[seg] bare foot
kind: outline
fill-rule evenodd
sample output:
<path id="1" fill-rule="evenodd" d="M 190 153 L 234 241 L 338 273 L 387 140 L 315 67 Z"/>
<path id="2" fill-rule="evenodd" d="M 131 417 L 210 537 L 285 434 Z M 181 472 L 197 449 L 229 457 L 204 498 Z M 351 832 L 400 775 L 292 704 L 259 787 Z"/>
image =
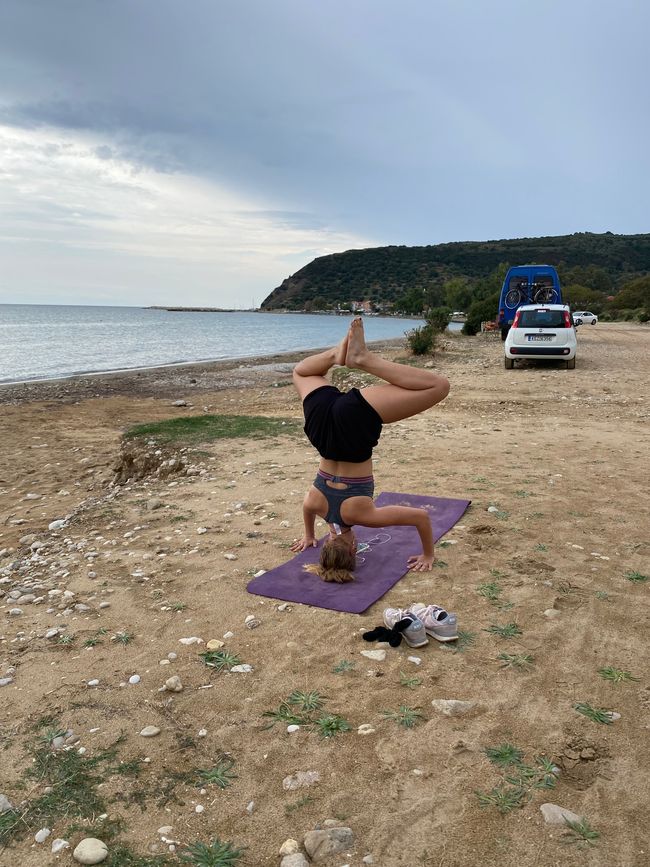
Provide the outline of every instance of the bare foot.
<path id="1" fill-rule="evenodd" d="M 345 363 L 348 368 L 358 368 L 369 353 L 366 347 L 363 321 L 360 317 L 356 317 L 352 322 L 350 326 L 347 353 Z"/>
<path id="2" fill-rule="evenodd" d="M 334 364 L 343 366 L 346 362 L 348 347 L 349 334 L 347 332 L 346 334 L 339 344 L 335 347 L 334 356 Z"/>

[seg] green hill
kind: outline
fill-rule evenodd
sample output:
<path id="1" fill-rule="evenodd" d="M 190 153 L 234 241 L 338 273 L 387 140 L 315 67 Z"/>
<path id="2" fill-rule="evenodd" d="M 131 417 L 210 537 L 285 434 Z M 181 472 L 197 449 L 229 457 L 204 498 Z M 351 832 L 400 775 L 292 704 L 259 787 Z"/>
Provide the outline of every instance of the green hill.
<path id="1" fill-rule="evenodd" d="M 552 237 L 508 239 L 482 242 L 460 242 L 418 247 L 394 246 L 348 251 L 317 258 L 288 278 L 262 302 L 262 309 L 318 310 L 349 306 L 353 301 L 370 301 L 377 310 L 413 312 L 446 305 L 465 310 L 474 301 L 487 297 L 487 290 L 493 291 L 505 266 L 529 263 L 551 264 L 558 268 L 563 286 L 569 286 L 601 293 L 601 297 L 614 294 L 633 280 L 650 274 L 650 235 L 618 235 L 608 232 L 603 234 L 583 233 Z"/>

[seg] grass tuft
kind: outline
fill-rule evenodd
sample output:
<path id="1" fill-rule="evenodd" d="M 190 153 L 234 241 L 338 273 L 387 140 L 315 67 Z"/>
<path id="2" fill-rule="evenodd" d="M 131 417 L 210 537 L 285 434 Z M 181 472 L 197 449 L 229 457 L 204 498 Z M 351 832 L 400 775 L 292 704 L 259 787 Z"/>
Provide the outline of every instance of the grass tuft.
<path id="1" fill-rule="evenodd" d="M 387 719 L 393 720 L 399 725 L 406 728 L 413 728 L 420 720 L 424 719 L 418 708 L 401 705 L 398 711 L 383 711 L 382 715 Z"/>
<path id="2" fill-rule="evenodd" d="M 216 838 L 209 844 L 198 842 L 190 845 L 179 854 L 180 860 L 196 867 L 234 867 L 243 855 L 244 849 L 236 849 L 229 843 Z"/>
<path id="3" fill-rule="evenodd" d="M 287 698 L 287 704 L 297 707 L 302 711 L 307 712 L 318 710 L 322 708 L 326 699 L 316 691 L 311 691 L 306 693 L 295 689 Z"/>
<path id="4" fill-rule="evenodd" d="M 422 684 L 422 680 L 419 678 L 414 676 L 410 676 L 403 672 L 400 672 L 400 679 L 399 681 L 400 685 L 410 689 L 413 689 Z"/>
<path id="5" fill-rule="evenodd" d="M 135 638 L 135 634 L 129 632 L 125 630 L 126 631 L 121 631 L 112 636 L 111 640 L 124 646 L 128 645 Z"/>
<path id="6" fill-rule="evenodd" d="M 650 576 L 648 576 L 637 571 L 628 571 L 625 575 L 626 579 L 634 583 L 644 583 L 650 580 Z"/>
<path id="7" fill-rule="evenodd" d="M 507 813 L 514 809 L 521 807 L 531 799 L 533 791 L 539 789 L 550 789 L 555 787 L 559 770 L 555 764 L 544 756 L 536 757 L 533 766 L 523 762 L 523 751 L 508 743 L 504 743 L 497 747 L 485 749 L 485 753 L 490 762 L 501 768 L 503 776 L 501 783 L 489 792 L 476 791 L 480 807 L 494 806 L 502 813 Z"/>
<path id="8" fill-rule="evenodd" d="M 213 768 L 207 769 L 202 769 L 198 771 L 198 778 L 197 785 L 212 784 L 224 789 L 231 785 L 231 781 L 238 776 L 230 771 L 234 765 L 234 760 L 227 758 L 219 761 Z"/>
<path id="9" fill-rule="evenodd" d="M 332 670 L 333 672 L 338 674 L 354 670 L 356 666 L 354 662 L 347 660 L 342 660 L 334 666 Z"/>
<path id="10" fill-rule="evenodd" d="M 313 802 L 314 801 L 313 797 L 309 795 L 305 795 L 297 801 L 293 803 L 285 805 L 285 814 L 290 815 L 297 810 Z"/>
<path id="11" fill-rule="evenodd" d="M 523 790 L 513 788 L 500 785 L 487 793 L 479 791 L 475 792 L 479 801 L 479 807 L 484 808 L 493 806 L 497 808 L 500 813 L 506 814 L 517 808 L 523 806 L 525 794 Z"/>
<path id="12" fill-rule="evenodd" d="M 317 719 L 314 723 L 315 728 L 322 738 L 326 738 L 335 737 L 337 734 L 351 730 L 350 724 L 343 718 L 334 714 L 328 714 Z"/>
<path id="13" fill-rule="evenodd" d="M 615 683 L 619 683 L 635 681 L 639 681 L 641 679 L 634 676 L 628 671 L 612 667 L 605 667 L 598 670 L 598 672 L 604 679 L 609 680 Z"/>
<path id="14" fill-rule="evenodd" d="M 595 722 L 608 725 L 612 724 L 611 712 L 593 707 L 587 703 L 577 703 L 572 707 L 579 713 L 585 716 Z"/>
<path id="15" fill-rule="evenodd" d="M 507 767 L 510 765 L 520 764 L 523 759 L 523 751 L 505 742 L 498 747 L 492 748 L 486 748 L 484 751 L 490 762 L 500 767 Z"/>
<path id="16" fill-rule="evenodd" d="M 579 821 L 572 821 L 565 818 L 565 823 L 567 827 L 567 832 L 564 837 L 563 842 L 568 843 L 585 843 L 588 845 L 595 845 L 601 833 L 591 828 L 587 820 L 583 818 Z"/>
<path id="17" fill-rule="evenodd" d="M 294 419 L 269 418 L 261 416 L 225 415 L 203 415 L 174 418 L 152 423 L 137 425 L 129 429 L 124 435 L 125 441 L 143 437 L 154 438 L 157 442 L 167 444 L 209 442 L 224 438 L 259 438 L 290 434 L 295 434 L 301 431 L 301 425 Z"/>
<path id="18" fill-rule="evenodd" d="M 329 714 L 321 713 L 327 698 L 316 691 L 305 692 L 296 689 L 274 710 L 266 710 L 263 715 L 272 721 L 264 728 L 271 728 L 278 722 L 291 725 L 298 725 L 306 727 L 318 732 L 324 738 L 333 737 L 342 732 L 351 731 L 351 726 L 344 718 L 335 714 Z"/>
<path id="19" fill-rule="evenodd" d="M 497 660 L 501 662 L 501 668 L 506 668 L 510 667 L 523 670 L 531 666 L 534 662 L 534 656 L 527 654 L 510 654 L 503 652 L 498 655 Z"/>
<path id="20" fill-rule="evenodd" d="M 494 634 L 506 639 L 510 639 L 523 633 L 515 622 L 512 622 L 501 626 L 493 624 L 488 628 L 484 630 L 492 634 Z"/>
<path id="21" fill-rule="evenodd" d="M 472 647 L 475 643 L 476 637 L 475 633 L 468 631 L 458 629 L 458 637 L 455 642 L 441 643 L 440 646 L 443 650 L 449 651 L 453 653 L 464 653 L 467 649 Z"/>
<path id="22" fill-rule="evenodd" d="M 206 666 L 213 668 L 218 671 L 225 669 L 229 670 L 234 666 L 242 664 L 239 657 L 225 650 L 208 650 L 198 655 L 203 659 Z"/>

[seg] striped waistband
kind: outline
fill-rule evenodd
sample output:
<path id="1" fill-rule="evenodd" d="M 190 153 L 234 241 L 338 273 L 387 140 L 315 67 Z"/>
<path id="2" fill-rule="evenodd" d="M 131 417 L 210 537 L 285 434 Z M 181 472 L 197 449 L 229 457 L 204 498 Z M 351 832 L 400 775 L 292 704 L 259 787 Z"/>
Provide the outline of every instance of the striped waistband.
<path id="1" fill-rule="evenodd" d="M 374 482 L 374 478 L 372 475 L 365 477 L 348 477 L 334 476 L 318 468 L 317 475 L 324 479 L 348 484 L 359 484 L 363 483 L 365 484 Z"/>

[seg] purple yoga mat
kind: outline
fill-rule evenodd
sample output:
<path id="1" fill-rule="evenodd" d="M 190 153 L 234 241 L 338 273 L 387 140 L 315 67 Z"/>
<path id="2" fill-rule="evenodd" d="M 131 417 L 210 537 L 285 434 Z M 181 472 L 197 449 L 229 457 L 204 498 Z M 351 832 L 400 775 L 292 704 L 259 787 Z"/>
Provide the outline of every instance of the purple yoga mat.
<path id="1" fill-rule="evenodd" d="M 416 528 L 408 526 L 391 526 L 379 529 L 356 526 L 355 531 L 359 549 L 367 542 L 370 550 L 358 551 L 354 581 L 346 584 L 325 583 L 316 575 L 303 571 L 303 564 L 318 562 L 321 539 L 317 548 L 312 548 L 297 555 L 291 560 L 250 581 L 246 589 L 253 594 L 350 613 L 361 613 L 381 597 L 408 571 L 407 558 L 422 551 Z M 375 499 L 376 506 L 401 505 L 425 508 L 429 511 L 435 542 L 449 531 L 465 512 L 471 501 L 384 492 Z"/>

